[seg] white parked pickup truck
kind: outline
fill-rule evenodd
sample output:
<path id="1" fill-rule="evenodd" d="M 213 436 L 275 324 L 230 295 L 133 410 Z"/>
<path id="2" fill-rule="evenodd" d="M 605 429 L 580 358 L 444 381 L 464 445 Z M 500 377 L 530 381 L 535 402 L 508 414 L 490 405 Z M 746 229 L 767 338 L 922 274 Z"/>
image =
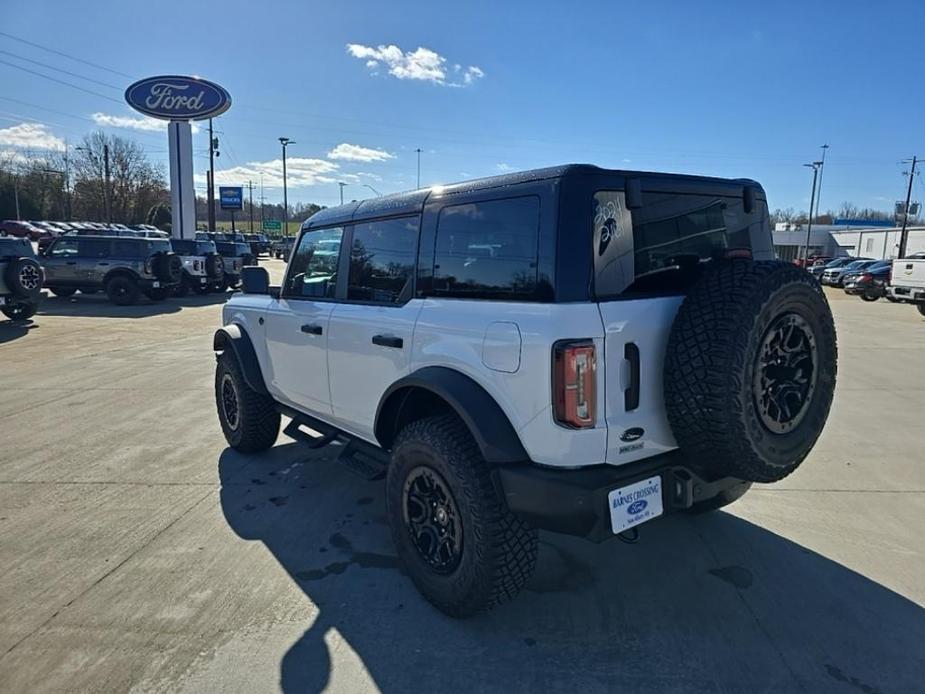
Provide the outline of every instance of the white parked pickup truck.
<path id="1" fill-rule="evenodd" d="M 915 304 L 921 314 L 925 317 L 925 252 L 914 254 L 906 258 L 893 260 L 890 283 L 887 291 L 888 297 L 895 301 Z"/>

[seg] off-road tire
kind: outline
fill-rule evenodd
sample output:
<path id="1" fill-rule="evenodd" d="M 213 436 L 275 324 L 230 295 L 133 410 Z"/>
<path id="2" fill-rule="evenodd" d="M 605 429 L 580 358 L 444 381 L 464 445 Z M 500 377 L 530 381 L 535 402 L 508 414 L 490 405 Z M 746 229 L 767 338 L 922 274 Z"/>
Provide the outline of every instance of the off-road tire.
<path id="1" fill-rule="evenodd" d="M 836 336 L 831 311 L 817 281 L 808 273 L 788 263 L 737 259 L 712 263 L 682 303 L 673 324 L 666 353 L 664 377 L 664 397 L 668 418 L 679 446 L 694 463 L 718 475 L 726 475 L 755 482 L 774 482 L 793 472 L 809 453 L 825 424 L 834 394 L 837 356 Z M 806 352 L 813 355 L 811 362 L 801 361 L 791 372 L 807 379 L 808 390 L 794 416 L 775 432 L 769 422 L 767 400 L 772 390 L 759 388 L 762 376 L 782 367 L 758 363 L 774 333 L 786 331 L 786 321 L 797 321 Z M 787 346 L 796 332 L 792 327 L 783 342 Z"/>
<path id="2" fill-rule="evenodd" d="M 116 275 L 108 280 L 105 285 L 105 291 L 110 301 L 116 305 L 127 306 L 136 304 L 139 298 L 140 290 L 136 281 L 132 278 L 126 275 Z"/>
<path id="3" fill-rule="evenodd" d="M 0 310 L 8 319 L 16 321 L 23 320 L 27 320 L 34 316 L 37 310 L 38 306 L 37 302 L 18 300 L 12 303 L 6 304 L 0 308 Z"/>
<path id="4" fill-rule="evenodd" d="M 174 288 L 157 287 L 159 288 L 149 288 L 144 291 L 145 296 L 152 302 L 159 302 L 168 298 L 171 294 Z"/>
<path id="5" fill-rule="evenodd" d="M 216 367 L 215 388 L 216 405 L 219 419 L 224 436 L 229 446 L 242 453 L 254 453 L 263 451 L 272 447 L 278 436 L 281 418 L 272 398 L 267 395 L 255 391 L 247 385 L 236 357 L 230 350 L 226 350 L 219 356 Z M 237 421 L 231 421 L 223 397 L 223 388 L 229 380 L 233 389 L 237 410 Z"/>
<path id="6" fill-rule="evenodd" d="M 213 253 L 206 256 L 205 265 L 207 277 L 211 280 L 219 280 L 224 277 L 224 268 L 222 256 Z"/>
<path id="7" fill-rule="evenodd" d="M 916 305 L 917 309 L 920 314 L 920 315 L 925 316 L 925 303 L 919 303 L 917 304 Z"/>
<path id="8" fill-rule="evenodd" d="M 863 301 L 868 302 L 873 302 L 877 301 L 880 297 L 879 295 L 870 294 L 864 291 L 860 296 Z"/>
<path id="9" fill-rule="evenodd" d="M 537 531 L 512 514 L 493 479 L 492 472 L 464 423 L 454 415 L 443 415 L 418 420 L 408 425 L 398 434 L 393 447 L 386 485 L 387 513 L 396 549 L 409 576 L 426 599 L 443 612 L 453 617 L 467 617 L 512 599 L 520 592 L 534 571 L 537 554 Z M 430 566 L 414 544 L 409 523 L 405 521 L 406 487 L 410 475 L 423 466 L 438 473 L 448 488 L 459 514 L 459 522 L 462 530 L 461 549 L 457 564 L 451 573 L 440 573 Z"/>
<path id="10" fill-rule="evenodd" d="M 182 276 L 183 266 L 181 258 L 174 253 L 170 252 L 161 252 L 156 254 L 152 262 L 153 268 L 153 273 L 161 282 L 171 284 L 180 280 Z"/>
<path id="11" fill-rule="evenodd" d="M 684 509 L 686 513 L 695 515 L 710 512 L 725 507 L 741 498 L 752 486 L 752 482 L 743 481 L 740 485 L 725 489 L 723 492 L 711 498 L 699 502 L 695 502 L 690 508 Z"/>
<path id="12" fill-rule="evenodd" d="M 73 296 L 78 290 L 74 288 L 52 287 L 48 287 L 49 291 L 57 297 L 62 298 L 67 298 Z"/>
<path id="13" fill-rule="evenodd" d="M 7 264 L 4 274 L 4 281 L 13 296 L 19 299 L 37 299 L 41 294 L 42 285 L 44 280 L 44 273 L 41 266 L 35 259 L 27 257 L 21 257 L 10 260 Z"/>

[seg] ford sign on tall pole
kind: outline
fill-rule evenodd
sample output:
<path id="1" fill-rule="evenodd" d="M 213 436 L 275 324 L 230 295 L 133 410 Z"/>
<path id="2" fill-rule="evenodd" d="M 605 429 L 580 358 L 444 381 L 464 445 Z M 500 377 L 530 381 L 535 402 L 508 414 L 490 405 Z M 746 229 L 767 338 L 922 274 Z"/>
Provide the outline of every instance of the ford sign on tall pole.
<path id="1" fill-rule="evenodd" d="M 191 128 L 190 120 L 203 120 L 217 116 L 227 111 L 231 104 L 231 98 L 227 91 L 215 83 L 196 77 L 170 75 L 147 78 L 134 83 L 126 89 L 125 98 L 129 105 L 145 115 L 170 121 L 168 128 L 169 140 L 169 160 L 172 210 L 172 236 L 179 238 L 194 238 L 196 221 Z"/>

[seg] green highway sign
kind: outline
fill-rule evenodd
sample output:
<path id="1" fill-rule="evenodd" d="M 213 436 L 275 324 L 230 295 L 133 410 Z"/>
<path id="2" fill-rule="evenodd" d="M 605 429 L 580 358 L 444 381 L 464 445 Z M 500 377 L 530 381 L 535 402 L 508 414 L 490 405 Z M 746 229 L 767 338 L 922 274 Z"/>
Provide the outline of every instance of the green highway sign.
<path id="1" fill-rule="evenodd" d="M 281 231 L 282 227 L 282 222 L 277 220 L 263 220 L 262 225 L 263 231 Z"/>

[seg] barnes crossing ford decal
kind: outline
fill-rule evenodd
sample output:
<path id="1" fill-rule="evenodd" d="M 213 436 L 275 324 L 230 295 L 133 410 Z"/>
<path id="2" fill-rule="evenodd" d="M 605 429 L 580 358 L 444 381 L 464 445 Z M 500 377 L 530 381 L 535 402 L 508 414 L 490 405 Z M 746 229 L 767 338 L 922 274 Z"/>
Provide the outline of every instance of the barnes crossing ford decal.
<path id="1" fill-rule="evenodd" d="M 635 441 L 642 437 L 645 433 L 643 428 L 639 427 L 635 427 L 625 430 L 620 436 L 620 440 L 626 442 L 630 442 Z"/>
<path id="2" fill-rule="evenodd" d="M 217 116 L 227 111 L 231 104 L 231 98 L 227 91 L 218 85 L 200 78 L 181 76 L 159 76 L 141 80 L 131 85 L 126 89 L 125 98 L 129 105 L 142 113 L 160 119 L 181 121 L 192 120 L 201 120 Z"/>

